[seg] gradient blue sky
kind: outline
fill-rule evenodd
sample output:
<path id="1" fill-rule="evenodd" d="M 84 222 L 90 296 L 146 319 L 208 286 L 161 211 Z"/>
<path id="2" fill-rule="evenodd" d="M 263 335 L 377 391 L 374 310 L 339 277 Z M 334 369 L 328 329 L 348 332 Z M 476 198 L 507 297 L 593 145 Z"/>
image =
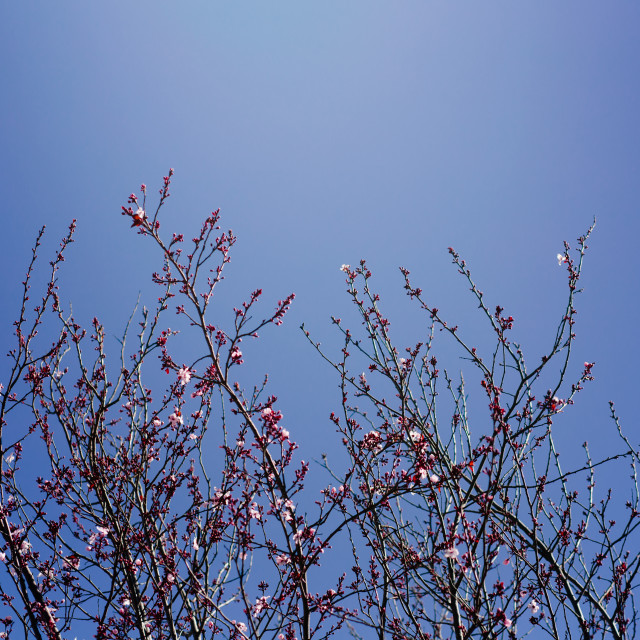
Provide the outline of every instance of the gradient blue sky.
<path id="1" fill-rule="evenodd" d="M 424 319 L 404 302 L 398 265 L 409 267 L 435 307 L 476 336 L 474 306 L 447 256 L 451 244 L 468 260 L 491 305 L 499 303 L 516 318 L 515 335 L 536 363 L 563 312 L 565 275 L 554 260 L 565 238 L 572 241 L 598 216 L 584 275 L 575 363 L 596 361 L 596 381 L 560 427 L 569 446 L 587 438 L 607 442 L 607 399 L 615 399 L 625 426 L 637 442 L 638 290 L 637 248 L 640 156 L 640 4 L 631 1 L 507 2 L 358 1 L 279 2 L 46 2 L 5 2 L 0 10 L 2 76 L 0 176 L 3 238 L 0 320 L 7 336 L 18 304 L 18 287 L 37 228 L 47 223 L 50 249 L 73 217 L 80 227 L 62 279 L 63 295 L 84 321 L 97 314 L 114 334 L 119 332 L 138 294 L 153 301 L 149 278 L 159 259 L 128 227 L 119 208 L 142 181 L 155 191 L 169 167 L 176 168 L 173 195 L 163 217 L 163 229 L 191 234 L 209 211 L 221 207 L 224 221 L 240 237 L 227 278 L 227 301 L 239 302 L 250 289 L 262 286 L 269 301 L 295 291 L 298 297 L 286 325 L 245 350 L 257 380 L 267 370 L 293 436 L 311 448 L 327 440 L 329 410 L 338 407 L 337 380 L 305 343 L 297 327 L 303 320 L 319 339 L 337 349 L 328 319 L 349 307 L 339 265 L 369 259 L 401 344 L 419 338 Z"/>

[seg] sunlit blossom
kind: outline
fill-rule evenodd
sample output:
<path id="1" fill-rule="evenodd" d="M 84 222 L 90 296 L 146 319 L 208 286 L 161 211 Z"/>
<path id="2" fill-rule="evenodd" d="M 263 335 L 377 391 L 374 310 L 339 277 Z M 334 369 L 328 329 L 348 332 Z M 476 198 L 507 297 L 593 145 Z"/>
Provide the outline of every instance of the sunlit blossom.
<path id="1" fill-rule="evenodd" d="M 363 439 L 363 447 L 370 450 L 374 451 L 376 454 L 384 449 L 381 436 L 379 432 L 375 430 L 372 430 L 365 435 Z"/>
<path id="2" fill-rule="evenodd" d="M 261 514 L 257 507 L 257 503 L 253 503 L 251 507 L 250 507 L 248 511 L 249 515 L 252 519 L 261 520 Z"/>
<path id="3" fill-rule="evenodd" d="M 534 599 L 532 600 L 531 600 L 527 606 L 531 614 L 536 614 L 539 610 L 540 608 L 538 602 Z"/>
<path id="4" fill-rule="evenodd" d="M 558 265 L 560 266 L 568 261 L 566 256 L 563 254 L 558 253 L 557 256 Z"/>
<path id="5" fill-rule="evenodd" d="M 146 216 L 144 209 L 143 210 L 140 206 L 133 215 L 133 222 L 132 226 L 140 226 L 145 218 Z"/>
<path id="6" fill-rule="evenodd" d="M 265 610 L 268 609 L 268 605 L 267 601 L 269 596 L 262 596 L 257 599 L 253 609 L 253 617 L 256 617 Z"/>
<path id="7" fill-rule="evenodd" d="M 190 380 L 193 372 L 188 367 L 184 366 L 178 370 L 178 377 L 179 383 L 183 386 L 187 384 Z"/>
<path id="8" fill-rule="evenodd" d="M 233 363 L 236 364 L 242 364 L 242 353 L 240 349 L 236 346 L 234 346 L 230 353 L 230 357 Z"/>
<path id="9" fill-rule="evenodd" d="M 346 264 L 342 264 L 342 265 L 340 268 L 340 270 L 346 273 L 350 270 L 350 265 Z"/>
<path id="10" fill-rule="evenodd" d="M 445 558 L 453 560 L 454 559 L 458 558 L 459 554 L 458 548 L 452 547 L 445 550 L 444 553 Z"/>

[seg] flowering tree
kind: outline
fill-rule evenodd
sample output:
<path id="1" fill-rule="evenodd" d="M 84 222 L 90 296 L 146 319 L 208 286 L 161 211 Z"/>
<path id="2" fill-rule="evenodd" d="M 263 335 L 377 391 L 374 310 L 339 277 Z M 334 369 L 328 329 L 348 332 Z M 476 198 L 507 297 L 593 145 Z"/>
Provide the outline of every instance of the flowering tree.
<path id="1" fill-rule="evenodd" d="M 487 355 L 467 343 L 404 273 L 406 291 L 426 315 L 430 327 L 421 343 L 399 350 L 394 344 L 366 265 L 343 266 L 350 295 L 365 327 L 360 337 L 334 319 L 344 341 L 339 357 L 332 357 L 306 336 L 339 375 L 343 406 L 331 416 L 350 462 L 340 469 L 324 458 L 328 485 L 316 496 L 304 492 L 308 464 L 297 458 L 297 447 L 265 382 L 243 388 L 237 378 L 245 365 L 241 346 L 268 325 L 279 325 L 295 296 L 284 297 L 262 321 L 254 319 L 262 291 L 256 290 L 234 311 L 231 326 L 214 325 L 215 294 L 236 237 L 219 229 L 219 212 L 211 214 L 186 249 L 183 235 L 161 236 L 159 214 L 169 195 L 171 170 L 152 214 L 144 185 L 122 211 L 142 240 L 154 243 L 164 262 L 152 278 L 161 291 L 154 309 L 144 308 L 132 317 L 115 355 L 105 347 L 105 330 L 96 318 L 87 330 L 63 309 L 58 294 L 58 272 L 75 229 L 73 223 L 53 260 L 46 290 L 33 309 L 28 299 L 42 231 L 29 266 L 0 399 L 0 637 L 61 639 L 80 632 L 98 638 L 267 638 L 308 640 L 349 635 L 358 638 L 520 638 L 532 632 L 538 637 L 629 638 L 636 636 L 634 605 L 638 570 L 636 452 L 622 433 L 611 407 L 621 452 L 612 458 L 593 460 L 586 447 L 585 463 L 569 471 L 560 467 L 551 429 L 555 417 L 568 411 L 585 382 L 591 379 L 593 363 L 586 363 L 576 381 L 568 381 L 577 288 L 590 229 L 573 253 L 567 244 L 557 260 L 568 276 L 568 302 L 547 355 L 535 367 L 526 365 L 522 349 L 508 338 L 514 318 L 489 310 L 464 261 L 450 249 L 496 339 Z M 433 345 L 437 328 L 449 335 L 476 373 L 489 410 L 485 416 L 468 416 L 466 387 L 439 369 Z M 598 465 L 624 458 L 634 470 L 626 510 L 616 509 L 613 522 L 611 494 L 598 495 L 594 477 Z M 186 357 L 165 318 L 174 309 L 198 342 L 196 357 Z"/>

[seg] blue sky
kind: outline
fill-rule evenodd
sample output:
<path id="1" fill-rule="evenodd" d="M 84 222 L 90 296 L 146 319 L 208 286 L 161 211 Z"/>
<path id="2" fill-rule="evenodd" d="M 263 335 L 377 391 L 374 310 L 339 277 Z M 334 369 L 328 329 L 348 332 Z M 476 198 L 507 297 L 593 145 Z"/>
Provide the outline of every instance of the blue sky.
<path id="1" fill-rule="evenodd" d="M 154 191 L 170 166 L 176 169 L 172 198 L 163 218 L 164 229 L 191 234 L 209 211 L 221 207 L 224 223 L 239 236 L 224 295 L 230 304 L 261 285 L 269 301 L 295 290 L 297 298 L 287 324 L 247 350 L 247 367 L 255 367 L 256 380 L 267 370 L 294 438 L 313 449 L 333 430 L 326 416 L 338 405 L 337 380 L 305 343 L 297 327 L 302 321 L 329 347 L 339 348 L 328 321 L 330 314 L 345 315 L 348 306 L 340 264 L 369 260 L 401 344 L 417 339 L 425 324 L 405 303 L 397 266 L 409 268 L 434 305 L 476 337 L 474 306 L 448 257 L 447 246 L 454 246 L 469 262 L 490 303 L 502 305 L 516 320 L 515 335 L 537 362 L 562 313 L 565 277 L 554 259 L 564 240 L 574 241 L 597 215 L 579 303 L 576 372 L 584 360 L 596 361 L 596 381 L 561 426 L 568 446 L 588 439 L 606 444 L 607 401 L 614 398 L 628 432 L 635 433 L 639 274 L 636 262 L 640 157 L 640 39 L 640 6 L 635 2 L 493 3 L 353 0 L 347 2 L 66 2 L 5 3 L 0 10 L 0 46 L 4 100 L 0 101 L 3 250 L 0 319 L 7 335 L 18 304 L 18 287 L 37 228 L 46 223 L 51 249 L 72 217 L 78 219 L 77 243 L 71 249 L 62 282 L 63 296 L 85 321 L 96 315 L 117 335 L 141 290 L 143 301 L 154 299 L 149 277 L 159 258 L 131 231 L 119 212 L 128 194 L 144 182 Z"/>

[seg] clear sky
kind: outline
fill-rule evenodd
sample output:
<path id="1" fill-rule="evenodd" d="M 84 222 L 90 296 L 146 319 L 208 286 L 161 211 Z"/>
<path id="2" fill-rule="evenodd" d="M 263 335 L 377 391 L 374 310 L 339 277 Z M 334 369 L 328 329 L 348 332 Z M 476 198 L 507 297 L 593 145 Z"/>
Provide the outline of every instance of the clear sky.
<path id="1" fill-rule="evenodd" d="M 266 299 L 274 301 L 295 290 L 297 298 L 287 324 L 247 350 L 247 367 L 255 367 L 256 380 L 267 370 L 293 438 L 313 448 L 333 431 L 326 416 L 338 406 L 337 380 L 304 341 L 298 327 L 302 320 L 328 347 L 339 348 L 329 325 L 329 314 L 344 315 L 348 305 L 340 265 L 368 258 L 401 344 L 418 338 L 424 323 L 404 302 L 398 265 L 409 267 L 435 307 L 475 335 L 474 307 L 446 252 L 453 245 L 469 262 L 490 304 L 501 304 L 516 320 L 514 335 L 537 362 L 562 313 L 565 277 L 555 258 L 565 239 L 572 242 L 598 217 L 584 273 L 585 292 L 579 302 L 575 371 L 585 360 L 596 361 L 596 381 L 561 425 L 569 445 L 606 439 L 608 400 L 614 398 L 626 429 L 636 438 L 639 286 L 637 255 L 640 152 L 640 4 L 630 1 L 454 2 L 361 0 L 310 2 L 125 1 L 3 2 L 0 12 L 2 74 L 0 179 L 3 241 L 0 320 L 7 336 L 18 306 L 18 288 L 37 229 L 47 223 L 51 249 L 72 217 L 78 219 L 77 244 L 71 248 L 62 281 L 63 296 L 85 321 L 96 315 L 117 335 L 137 297 L 154 299 L 148 276 L 159 266 L 157 256 L 129 228 L 119 208 L 142 181 L 155 191 L 170 166 L 176 170 L 172 197 L 163 217 L 163 229 L 191 234 L 209 211 L 221 207 L 224 223 L 240 237 L 226 281 L 228 301 L 239 302 L 250 289 L 263 286 Z"/>

